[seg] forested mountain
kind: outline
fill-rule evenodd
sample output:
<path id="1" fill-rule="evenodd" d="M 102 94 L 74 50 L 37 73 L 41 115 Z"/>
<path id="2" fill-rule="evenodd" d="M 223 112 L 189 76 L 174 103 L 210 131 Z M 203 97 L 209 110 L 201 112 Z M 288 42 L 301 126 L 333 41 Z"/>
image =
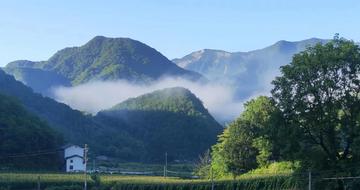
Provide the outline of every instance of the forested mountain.
<path id="1" fill-rule="evenodd" d="M 170 160 L 192 160 L 196 158 L 213 144 L 216 142 L 216 137 L 222 130 L 222 126 L 217 123 L 204 107 L 199 99 L 187 89 L 179 87 L 175 87 L 157 91 L 134 98 L 128 100 L 119 104 L 108 110 L 100 112 L 97 117 L 107 121 L 110 118 L 125 122 L 127 127 L 126 130 L 136 138 L 144 142 L 144 146 L 146 151 L 144 155 L 146 160 L 162 161 L 166 151 Z"/>
<path id="2" fill-rule="evenodd" d="M 25 110 L 15 99 L 0 94 L 0 137 L 1 141 L 0 146 L 0 169 L 10 168 L 25 169 L 58 169 L 61 167 L 62 161 L 57 152 L 62 145 L 62 137 L 52 129 L 44 122 L 34 115 Z M 44 153 L 35 156 L 33 152 Z M 54 151 L 49 154 L 49 150 Z"/>
<path id="3" fill-rule="evenodd" d="M 158 79 L 165 76 L 180 77 L 184 77 L 193 80 L 198 80 L 203 79 L 200 74 L 180 68 L 156 50 L 138 41 L 127 38 L 108 38 L 101 36 L 97 36 L 84 45 L 79 47 L 66 48 L 59 51 L 55 54 L 47 61 L 35 62 L 23 60 L 11 62 L 7 65 L 5 70 L 9 73 L 14 75 L 20 80 L 34 89 L 44 94 L 41 88 L 36 88 L 39 86 L 55 86 L 70 83 L 75 85 L 97 80 L 115 80 L 122 79 L 134 82 L 144 83 Z M 19 71 L 19 68 L 26 68 L 39 69 L 55 75 L 50 77 L 49 81 L 43 81 L 50 84 L 40 84 L 31 82 L 30 80 L 40 81 L 44 74 L 40 75 L 38 69 L 36 73 L 30 72 L 23 72 L 23 69 Z M 21 73 L 28 76 L 22 77 Z"/>
<path id="4" fill-rule="evenodd" d="M 280 66 L 290 63 L 293 55 L 306 49 L 306 47 L 314 45 L 318 43 L 324 43 L 329 41 L 315 38 L 312 38 L 307 40 L 292 42 L 282 40 L 268 47 L 262 49 L 246 52 L 233 52 L 233 53 L 220 50 L 216 50 L 206 49 L 194 52 L 179 59 L 175 59 L 172 61 L 183 68 L 197 72 L 203 75 L 207 78 L 212 81 L 223 83 L 233 86 L 236 90 L 237 97 L 241 99 L 248 97 L 259 92 L 269 91 L 271 82 L 279 72 Z"/>
<path id="5" fill-rule="evenodd" d="M 85 116 L 80 112 L 72 109 L 68 106 L 64 104 L 59 103 L 52 99 L 44 97 L 41 95 L 33 92 L 32 89 L 15 80 L 12 76 L 6 74 L 4 71 L 0 70 L 0 93 L 9 96 L 16 98 L 27 110 L 35 114 L 47 122 L 58 131 L 64 135 L 65 139 L 73 143 L 83 143 L 91 140 L 90 131 L 97 130 L 100 126 L 95 125 L 90 116 Z"/>
<path id="6" fill-rule="evenodd" d="M 51 99 L 35 93 L 28 87 L 17 81 L 11 76 L 0 70 L 0 93 L 12 97 L 22 104 L 27 111 L 37 115 L 42 120 L 46 122 L 56 131 L 63 136 L 66 142 L 81 145 L 85 143 L 89 144 L 93 155 L 104 155 L 125 161 L 139 161 L 156 162 L 164 156 L 156 154 L 164 153 L 165 150 L 169 152 L 169 156 L 174 155 L 173 159 L 196 159 L 198 155 L 215 143 L 217 134 L 221 132 L 221 127 L 209 114 L 200 101 L 190 91 L 183 89 L 176 89 L 160 91 L 153 94 L 154 96 L 145 95 L 138 101 L 134 99 L 125 102 L 116 106 L 111 110 L 103 112 L 97 116 L 86 115 L 63 104 Z M 184 156 L 179 158 L 178 153 L 172 155 L 173 151 L 178 151 Z M 123 112 L 124 106 L 130 110 Z M 125 113 L 130 117 L 123 118 Z M 113 113 L 117 117 L 111 116 Z M 147 109 L 139 109 L 143 107 Z"/>
<path id="7" fill-rule="evenodd" d="M 63 86 L 67 87 L 71 85 L 70 81 L 61 75 L 58 74 L 52 71 L 47 71 L 40 69 L 35 68 L 19 67 L 8 67 L 10 68 L 5 68 L 5 71 L 12 74 L 15 78 L 16 80 L 21 81 L 26 85 L 32 88 L 35 92 L 39 92 L 46 96 L 51 97 L 55 96 L 54 95 L 52 89 L 59 86 Z"/>

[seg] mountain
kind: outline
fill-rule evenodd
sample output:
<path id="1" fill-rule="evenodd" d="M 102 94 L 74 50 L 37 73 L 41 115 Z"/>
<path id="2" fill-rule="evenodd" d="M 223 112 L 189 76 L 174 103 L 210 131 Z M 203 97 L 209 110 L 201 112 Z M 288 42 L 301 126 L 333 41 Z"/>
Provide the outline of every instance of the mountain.
<path id="1" fill-rule="evenodd" d="M 71 85 L 70 81 L 61 75 L 58 74 L 52 71 L 47 71 L 40 69 L 35 68 L 19 67 L 7 67 L 9 68 L 5 68 L 6 73 L 11 73 L 15 78 L 16 80 L 21 81 L 26 85 L 32 88 L 35 92 L 39 92 L 48 97 L 53 97 L 54 95 L 52 89 L 61 86 L 67 87 L 71 86 Z M 20 62 L 22 61 L 17 61 Z"/>
<path id="2" fill-rule="evenodd" d="M 84 143 L 85 139 L 89 139 L 88 135 L 89 131 L 98 128 L 89 117 L 84 115 L 80 112 L 72 109 L 68 106 L 64 104 L 59 103 L 52 99 L 44 97 L 40 94 L 34 93 L 32 89 L 15 80 L 12 76 L 6 74 L 0 69 L 0 93 L 12 97 L 16 98 L 27 110 L 35 114 L 45 121 L 62 134 L 64 135 L 65 139 L 73 143 Z"/>
<path id="3" fill-rule="evenodd" d="M 170 160 L 194 160 L 202 153 L 211 147 L 216 141 L 217 136 L 222 130 L 222 126 L 215 121 L 215 120 L 204 107 L 202 103 L 195 95 L 185 88 L 176 87 L 156 91 L 134 98 L 129 99 L 117 105 L 112 108 L 98 113 L 97 117 L 107 121 L 110 118 L 116 120 L 120 120 L 126 123 L 128 133 L 140 140 L 144 142 L 145 150 L 146 151 L 144 156 L 145 160 L 151 160 L 157 162 L 162 162 L 164 157 L 165 152 L 167 152 Z"/>
<path id="4" fill-rule="evenodd" d="M 169 151 L 169 160 L 173 157 L 178 159 L 187 160 L 195 159 L 203 151 L 216 142 L 216 136 L 221 132 L 222 128 L 212 117 L 203 106 L 200 100 L 195 97 L 190 91 L 181 88 L 177 89 L 170 89 L 159 91 L 120 103 L 109 110 L 104 111 L 95 116 L 84 114 L 52 99 L 33 92 L 32 89 L 26 86 L 0 69 L 0 94 L 15 99 L 26 111 L 35 116 L 40 118 L 41 122 L 45 122 L 55 131 L 63 136 L 66 143 L 76 144 L 81 145 L 86 143 L 89 145 L 92 155 L 104 155 L 122 161 L 137 161 L 158 162 L 163 156 L 159 154 Z M 10 110 L 12 106 L 0 108 L 0 115 Z M 26 118 L 26 114 L 20 113 L 17 119 Z M 36 125 L 36 122 L 31 121 L 32 125 Z M 23 135 L 27 135 L 25 131 Z M 4 154 L 0 151 L 0 155 Z"/>
<path id="5" fill-rule="evenodd" d="M 245 99 L 254 94 L 268 92 L 270 87 L 270 83 L 279 72 L 279 67 L 286 64 L 290 63 L 293 55 L 302 51 L 307 47 L 312 46 L 318 43 L 326 43 L 328 40 L 312 38 L 307 40 L 292 42 L 282 40 L 268 47 L 262 49 L 246 52 L 233 52 L 233 53 L 220 50 L 216 50 L 206 49 L 194 52 L 181 58 L 173 60 L 178 66 L 201 74 L 211 81 L 233 86 L 236 90 L 237 98 L 241 99 Z"/>
<path id="6" fill-rule="evenodd" d="M 5 169 L 3 168 L 22 169 L 20 170 L 29 169 L 59 169 L 62 165 L 62 161 L 58 156 L 57 151 L 62 144 L 62 140 L 61 136 L 48 126 L 45 122 L 41 121 L 38 117 L 30 113 L 18 102 L 14 99 L 4 95 L 0 94 L 0 137 L 1 141 L 0 148 L 0 168 Z M 44 150 L 47 150 L 47 154 L 44 154 L 29 156 L 29 153 L 35 154 L 33 152 L 44 153 Z M 49 153 L 49 150 L 56 152 Z"/>
<path id="7" fill-rule="evenodd" d="M 32 88 L 42 90 L 37 92 L 43 93 L 42 89 L 36 87 L 53 86 L 70 83 L 76 85 L 97 80 L 114 80 L 123 79 L 128 81 L 145 83 L 151 81 L 167 76 L 188 78 L 192 80 L 200 80 L 204 78 L 196 72 L 189 71 L 179 67 L 160 53 L 154 49 L 141 42 L 127 38 L 108 38 L 101 36 L 97 36 L 84 45 L 79 47 L 66 48 L 59 51 L 46 61 L 35 62 L 23 60 L 11 62 L 4 68 L 7 72 L 16 76 L 17 68 L 25 68 L 40 69 L 36 71 L 26 72 L 27 77 L 16 77 Z M 29 77 L 36 81 L 41 81 L 42 76 L 55 74 L 50 81 L 45 81 L 52 84 L 36 84 L 29 82 Z M 47 72 L 48 73 L 42 73 L 38 77 L 39 70 Z"/>

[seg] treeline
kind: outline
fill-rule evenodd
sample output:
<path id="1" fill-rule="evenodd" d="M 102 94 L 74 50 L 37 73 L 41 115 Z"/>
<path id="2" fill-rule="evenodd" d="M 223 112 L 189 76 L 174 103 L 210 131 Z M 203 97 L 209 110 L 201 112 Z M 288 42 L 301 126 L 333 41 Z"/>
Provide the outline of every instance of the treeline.
<path id="1" fill-rule="evenodd" d="M 236 177 L 245 173 L 264 170 L 274 163 L 284 163 L 279 165 L 293 174 L 310 170 L 315 171 L 332 170 L 337 171 L 323 175 L 324 177 L 345 176 L 356 176 L 360 174 L 356 163 L 360 164 L 360 48 L 353 42 L 340 38 L 336 35 L 332 41 L 324 45 L 319 44 L 304 51 L 294 56 L 292 62 L 288 65 L 281 67 L 281 75 L 272 82 L 273 86 L 271 97 L 261 96 L 249 101 L 245 105 L 244 112 L 224 130 L 223 134 L 219 136 L 217 144 L 213 146 L 210 153 L 202 158 L 197 170 L 197 174 L 207 178 L 212 170 L 215 177 L 220 178 L 226 176 Z M 345 185 L 352 188 L 359 188 L 359 180 L 346 181 L 340 180 L 333 180 L 320 187 L 327 189 L 343 189 Z"/>

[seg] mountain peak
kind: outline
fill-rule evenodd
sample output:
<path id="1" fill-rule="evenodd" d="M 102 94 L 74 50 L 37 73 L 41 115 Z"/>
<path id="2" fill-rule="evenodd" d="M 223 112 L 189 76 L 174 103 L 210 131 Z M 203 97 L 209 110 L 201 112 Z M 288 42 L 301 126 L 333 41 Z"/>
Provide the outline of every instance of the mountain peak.
<path id="1" fill-rule="evenodd" d="M 181 87 L 174 87 L 153 91 L 153 92 L 142 95 L 135 98 L 131 98 L 123 102 L 116 105 L 107 111 L 131 110 L 154 111 L 163 111 L 174 112 L 192 116 L 208 116 L 210 115 L 206 109 L 203 105 L 200 99 L 199 99 L 189 90 L 185 88 Z"/>
<path id="2" fill-rule="evenodd" d="M 165 76 L 180 77 L 184 77 L 193 80 L 205 80 L 200 74 L 180 68 L 155 49 L 139 41 L 128 38 L 111 38 L 103 36 L 97 36 L 82 46 L 62 49 L 55 54 L 47 61 L 38 62 L 24 61 L 19 61 L 8 64 L 7 67 L 26 67 L 39 69 L 53 72 L 64 77 L 74 85 L 85 83 L 90 81 L 103 80 L 117 80 L 121 79 L 133 82 L 147 83 L 158 79 Z"/>

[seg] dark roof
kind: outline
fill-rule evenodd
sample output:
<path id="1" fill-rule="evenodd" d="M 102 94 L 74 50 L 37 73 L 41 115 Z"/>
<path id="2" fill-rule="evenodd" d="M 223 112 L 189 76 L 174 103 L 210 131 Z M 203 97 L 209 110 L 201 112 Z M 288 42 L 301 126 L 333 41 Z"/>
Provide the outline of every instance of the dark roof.
<path id="1" fill-rule="evenodd" d="M 71 155 L 73 156 L 69 156 L 65 158 L 65 160 L 76 157 L 82 158 L 83 160 L 83 157 L 79 155 Z"/>

